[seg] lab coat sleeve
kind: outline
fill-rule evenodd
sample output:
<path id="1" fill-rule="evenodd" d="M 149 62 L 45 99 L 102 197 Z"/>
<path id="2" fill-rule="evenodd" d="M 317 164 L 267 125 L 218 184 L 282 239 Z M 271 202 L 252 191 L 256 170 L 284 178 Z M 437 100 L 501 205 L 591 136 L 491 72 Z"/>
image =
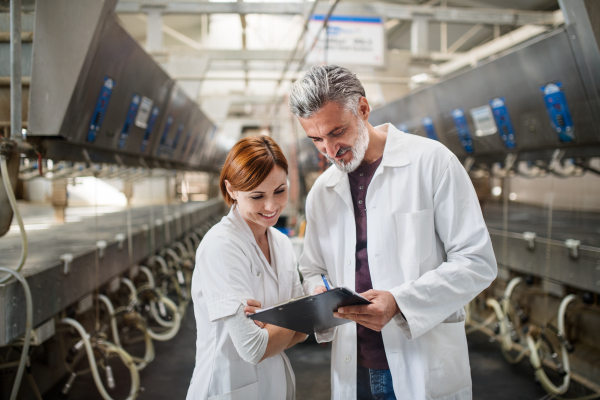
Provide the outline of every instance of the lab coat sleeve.
<path id="1" fill-rule="evenodd" d="M 251 281 L 252 277 L 251 261 L 244 253 L 240 245 L 235 243 L 232 239 L 224 236 L 210 237 L 210 244 L 203 247 L 197 255 L 196 265 L 201 271 L 200 283 L 202 292 L 205 296 L 210 320 L 214 321 L 235 314 L 241 304 L 247 306 L 247 299 L 254 299 Z"/>
<path id="2" fill-rule="evenodd" d="M 259 328 L 251 319 L 246 316 L 242 305 L 240 304 L 235 314 L 224 318 L 224 324 L 240 357 L 245 361 L 255 365 L 259 363 L 264 355 L 268 344 L 269 334 L 267 330 Z"/>
<path id="3" fill-rule="evenodd" d="M 483 218 L 476 194 L 466 171 L 455 156 L 451 155 L 435 189 L 433 198 L 435 230 L 443 243 L 448 260 L 438 267 L 423 274 L 416 280 L 410 281 L 391 290 L 406 320 L 397 315 L 394 319 L 408 339 L 413 339 L 432 329 L 465 305 L 484 289 L 488 287 L 497 275 L 497 266 L 489 234 Z"/>
<path id="4" fill-rule="evenodd" d="M 328 276 L 318 235 L 317 226 L 312 209 L 312 204 L 314 200 L 313 191 L 307 196 L 306 207 L 306 219 L 307 221 L 303 251 L 300 258 L 299 267 L 300 272 L 304 280 L 303 283 L 305 294 L 312 294 L 317 286 L 324 286 L 321 274 L 325 274 L 328 281 L 331 282 Z M 336 327 L 315 333 L 316 340 L 320 343 L 332 341 L 338 328 Z"/>

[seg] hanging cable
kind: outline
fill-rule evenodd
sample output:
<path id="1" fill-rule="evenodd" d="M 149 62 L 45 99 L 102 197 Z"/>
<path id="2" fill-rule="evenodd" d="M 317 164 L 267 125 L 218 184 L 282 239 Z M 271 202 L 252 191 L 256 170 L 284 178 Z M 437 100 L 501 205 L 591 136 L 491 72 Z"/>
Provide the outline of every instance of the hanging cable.
<path id="1" fill-rule="evenodd" d="M 298 74 L 302 69 L 306 63 L 306 59 L 317 43 L 320 35 L 324 28 L 326 29 L 329 20 L 339 1 L 340 0 L 334 0 L 327 13 L 320 28 L 317 32 L 314 40 L 310 47 L 303 53 L 296 69 L 295 74 Z M 316 6 L 316 0 L 311 13 L 307 18 L 304 28 L 298 43 L 300 42 L 301 38 L 303 38 L 308 26 L 312 12 Z M 278 115 L 280 107 L 274 106 L 274 116 L 269 120 L 273 121 Z M 287 71 L 287 66 L 280 80 L 283 80 L 284 76 Z M 295 56 L 296 48 L 291 57 Z M 276 86 L 276 91 L 279 86 L 279 82 Z M 270 109 L 267 115 L 271 114 Z M 277 92 L 275 92 L 275 97 L 276 99 Z"/>
<path id="2" fill-rule="evenodd" d="M 23 267 L 27 258 L 28 250 L 28 244 L 27 237 L 22 218 L 18 208 L 17 203 L 10 180 L 7 162 L 7 157 L 4 155 L 0 155 L 0 167 L 2 175 L 3 184 L 11 206 L 19 227 L 21 238 L 21 255 L 18 266 L 13 271 L 19 272 Z M 5 283 L 12 277 L 9 275 L 0 278 L 0 284 Z"/>

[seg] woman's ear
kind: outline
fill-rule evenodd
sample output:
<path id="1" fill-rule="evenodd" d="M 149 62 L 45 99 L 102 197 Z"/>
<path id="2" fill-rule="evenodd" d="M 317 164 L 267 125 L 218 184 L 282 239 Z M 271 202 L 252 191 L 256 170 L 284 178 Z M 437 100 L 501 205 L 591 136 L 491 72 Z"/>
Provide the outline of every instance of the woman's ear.
<path id="1" fill-rule="evenodd" d="M 235 192 L 234 192 L 232 187 L 228 180 L 224 180 L 225 185 L 228 193 L 233 200 L 236 201 L 236 197 Z"/>

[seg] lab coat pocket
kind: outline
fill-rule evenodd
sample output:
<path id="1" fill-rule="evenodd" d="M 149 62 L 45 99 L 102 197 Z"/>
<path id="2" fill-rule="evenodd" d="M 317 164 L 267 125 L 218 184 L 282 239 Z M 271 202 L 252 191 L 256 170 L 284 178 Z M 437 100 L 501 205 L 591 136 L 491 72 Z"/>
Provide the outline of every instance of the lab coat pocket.
<path id="1" fill-rule="evenodd" d="M 214 399 L 223 400 L 258 400 L 259 398 L 258 381 L 243 387 L 230 392 L 214 396 L 207 398 L 210 400 Z"/>
<path id="2" fill-rule="evenodd" d="M 398 255 L 402 265 L 413 266 L 417 266 L 431 256 L 434 240 L 434 221 L 432 209 L 426 209 L 416 212 L 395 214 L 398 249 Z"/>
<path id="3" fill-rule="evenodd" d="M 422 336 L 422 341 L 425 358 L 425 368 L 426 394 L 428 399 L 448 399 L 463 398 L 459 392 L 470 392 L 471 380 L 464 321 L 452 323 L 441 323 Z"/>

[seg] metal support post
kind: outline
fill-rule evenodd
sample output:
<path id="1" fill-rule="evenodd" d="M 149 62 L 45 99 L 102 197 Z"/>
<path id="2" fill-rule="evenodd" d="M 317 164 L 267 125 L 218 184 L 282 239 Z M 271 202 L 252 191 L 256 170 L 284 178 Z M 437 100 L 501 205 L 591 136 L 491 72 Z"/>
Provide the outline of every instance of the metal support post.
<path id="1" fill-rule="evenodd" d="M 147 14 L 147 41 L 146 46 L 148 52 L 153 52 L 162 50 L 163 44 L 163 28 L 162 30 L 163 23 L 162 18 L 162 14 L 160 10 L 150 10 Z"/>
<path id="2" fill-rule="evenodd" d="M 23 138 L 22 129 L 22 79 L 21 56 L 21 0 L 11 0 L 10 7 L 10 27 L 11 31 L 10 40 L 10 60 L 11 64 L 10 89 L 10 100 L 11 106 L 10 110 L 11 126 L 11 139 L 22 142 Z"/>
<path id="3" fill-rule="evenodd" d="M 428 47 L 428 28 L 429 18 L 422 16 L 415 16 L 412 22 L 411 29 L 411 54 L 414 56 L 427 56 L 429 50 Z"/>

